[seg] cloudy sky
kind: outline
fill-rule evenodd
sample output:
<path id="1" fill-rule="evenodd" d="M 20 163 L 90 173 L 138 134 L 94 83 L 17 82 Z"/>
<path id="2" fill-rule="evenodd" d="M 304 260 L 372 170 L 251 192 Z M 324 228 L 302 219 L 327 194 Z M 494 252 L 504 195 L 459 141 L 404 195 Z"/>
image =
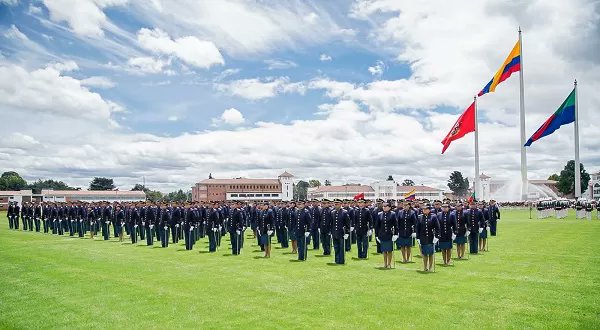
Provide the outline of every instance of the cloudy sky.
<path id="1" fill-rule="evenodd" d="M 442 157 L 440 141 L 475 95 L 491 78 L 518 39 L 517 28 L 522 26 L 527 138 L 559 106 L 572 89 L 575 77 L 579 82 L 579 107 L 581 122 L 581 160 L 591 172 L 600 168 L 600 0 L 548 1 L 402 1 L 398 0 L 348 1 L 45 0 L 41 1 L 0 0 L 0 115 L 3 119 L 0 143 L 0 170 L 17 170 L 26 180 L 56 178 L 75 186 L 86 186 L 93 176 L 114 177 L 116 185 L 125 190 L 146 177 L 147 186 L 164 191 L 187 188 L 212 173 L 216 177 L 274 177 L 286 169 L 300 179 L 328 179 L 335 183 L 368 182 L 392 175 L 398 180 L 411 177 L 416 183 L 443 187 L 451 170 L 460 170 L 473 177 L 473 134 L 452 144 Z M 518 74 L 479 100 L 481 170 L 492 177 L 517 178 L 520 169 L 519 102 Z M 528 148 L 529 178 L 540 179 L 559 171 L 573 155 L 573 125 L 569 125 Z"/>

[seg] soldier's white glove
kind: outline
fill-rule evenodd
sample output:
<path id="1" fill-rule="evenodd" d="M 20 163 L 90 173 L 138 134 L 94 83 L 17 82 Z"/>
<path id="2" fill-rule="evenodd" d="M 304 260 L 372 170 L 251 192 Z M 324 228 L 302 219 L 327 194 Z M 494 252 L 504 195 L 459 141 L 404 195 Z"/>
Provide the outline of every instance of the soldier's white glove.
<path id="1" fill-rule="evenodd" d="M 479 228 L 479 233 L 482 233 L 483 232 L 483 228 Z"/>
<path id="2" fill-rule="evenodd" d="M 268 230 L 267 233 L 270 237 L 273 233 L 273 231 L 272 230 Z"/>
<path id="3" fill-rule="evenodd" d="M 214 228 L 212 229 L 214 233 L 215 232 L 219 229 L 217 228 Z"/>
<path id="4" fill-rule="evenodd" d="M 219 230 L 223 229 L 222 228 L 219 224 L 218 229 Z"/>
<path id="5" fill-rule="evenodd" d="M 142 222 L 142 226 L 146 225 L 145 224 L 145 222 Z"/>
<path id="6" fill-rule="evenodd" d="M 238 229 L 236 232 L 237 235 L 240 235 L 241 233 L 240 229 L 239 231 Z"/>
<path id="7" fill-rule="evenodd" d="M 467 230 L 465 234 L 465 237 L 468 237 L 470 235 L 470 231 Z"/>
<path id="8" fill-rule="evenodd" d="M 310 232 L 305 232 L 304 236 L 305 234 L 305 237 L 309 237 L 310 236 Z"/>
<path id="9" fill-rule="evenodd" d="M 411 234 L 412 238 L 416 238 L 416 233 L 413 233 Z"/>
<path id="10" fill-rule="evenodd" d="M 321 233 L 321 229 L 319 227 L 318 229 L 318 233 L 320 234 Z"/>
<path id="11" fill-rule="evenodd" d="M 136 228 L 139 226 L 137 224 L 133 226 Z"/>
<path id="12" fill-rule="evenodd" d="M 452 240 L 455 240 L 456 238 L 456 234 L 452 234 Z"/>
<path id="13" fill-rule="evenodd" d="M 367 232 L 367 236 L 371 236 L 372 234 L 372 230 L 368 230 Z"/>
<path id="14" fill-rule="evenodd" d="M 149 227 L 151 228 L 149 229 L 153 229 L 154 225 L 151 224 Z"/>
<path id="15" fill-rule="evenodd" d="M 166 226 L 164 226 L 164 230 L 167 230 L 169 228 Z"/>
<path id="16" fill-rule="evenodd" d="M 377 237 L 376 236 L 376 241 L 379 243 L 381 243 L 380 239 Z"/>
<path id="17" fill-rule="evenodd" d="M 354 227 L 350 227 L 350 232 L 354 231 L 355 228 Z"/>
<path id="18" fill-rule="evenodd" d="M 343 235 L 344 239 L 348 239 L 349 235 L 347 234 L 345 234 Z"/>
<path id="19" fill-rule="evenodd" d="M 436 243 L 440 240 L 436 237 L 434 237 L 433 240 L 433 244 L 438 244 Z"/>
<path id="20" fill-rule="evenodd" d="M 398 235 L 392 235 L 392 241 L 394 242 L 398 239 Z"/>
<path id="21" fill-rule="evenodd" d="M 178 228 L 179 226 L 179 224 L 177 224 L 174 226 Z"/>
<path id="22" fill-rule="evenodd" d="M 490 227 L 486 227 L 486 230 L 489 231 L 490 231 Z"/>
<path id="23" fill-rule="evenodd" d="M 420 239 L 416 239 L 416 240 L 419 246 L 421 244 L 420 241 Z"/>

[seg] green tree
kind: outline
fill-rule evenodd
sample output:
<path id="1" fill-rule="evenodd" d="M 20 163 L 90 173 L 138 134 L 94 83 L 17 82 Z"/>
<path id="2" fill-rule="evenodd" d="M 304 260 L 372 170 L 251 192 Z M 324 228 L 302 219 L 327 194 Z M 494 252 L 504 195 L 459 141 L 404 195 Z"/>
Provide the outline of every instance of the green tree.
<path id="1" fill-rule="evenodd" d="M 309 184 L 311 188 L 318 187 L 322 186 L 321 185 L 320 181 L 318 180 L 312 179 L 314 180 L 309 180 Z"/>
<path id="2" fill-rule="evenodd" d="M 555 173 L 548 177 L 548 180 L 558 181 L 560 180 L 560 176 L 559 175 Z"/>
<path id="3" fill-rule="evenodd" d="M 41 179 L 37 181 L 28 185 L 28 188 L 35 190 L 49 189 L 58 190 L 77 190 L 77 188 L 71 187 L 66 184 L 62 181 L 56 181 L 51 179 L 45 180 L 42 181 Z"/>
<path id="4" fill-rule="evenodd" d="M 106 178 L 102 177 L 96 177 L 90 182 L 89 189 L 90 190 L 112 190 L 115 188 L 113 179 Z"/>
<path id="5" fill-rule="evenodd" d="M 325 181 L 324 185 L 327 186 L 331 186 L 331 184 L 330 180 L 325 180 Z"/>
<path id="6" fill-rule="evenodd" d="M 163 197 L 163 195 L 160 191 L 156 191 L 150 190 L 146 192 L 146 197 L 149 201 L 154 202 L 158 202 L 162 201 Z"/>
<path id="7" fill-rule="evenodd" d="M 391 176 L 393 175 L 389 175 L 386 181 L 394 181 L 393 177 Z"/>
<path id="8" fill-rule="evenodd" d="M 404 186 L 414 186 L 415 184 L 413 180 L 411 179 L 405 179 L 402 183 L 401 185 Z"/>
<path id="9" fill-rule="evenodd" d="M 467 178 L 463 178 L 462 173 L 458 171 L 453 171 L 450 175 L 447 185 L 454 195 L 458 197 L 463 197 L 467 195 L 469 187 L 469 182 Z"/>
<path id="10" fill-rule="evenodd" d="M 307 190 L 309 186 L 310 186 L 308 182 L 301 180 L 296 184 L 294 186 L 294 199 L 297 200 L 303 200 L 307 199 Z"/>
<path id="11" fill-rule="evenodd" d="M 27 187 L 27 182 L 16 172 L 12 171 L 8 171 L 3 173 L 0 177 L 0 190 L 19 190 L 23 189 Z"/>
<path id="12" fill-rule="evenodd" d="M 149 190 L 150 192 L 150 190 L 141 184 L 135 184 L 133 188 L 132 187 L 131 191 L 143 191 L 147 193 Z"/>
<path id="13" fill-rule="evenodd" d="M 570 195 L 574 193 L 575 187 L 575 160 L 571 160 L 567 162 L 564 168 L 560 173 L 560 176 L 557 184 L 557 188 L 562 194 L 566 195 Z M 583 164 L 580 164 L 580 178 L 582 194 L 587 189 L 590 179 L 590 175 L 586 172 Z"/>

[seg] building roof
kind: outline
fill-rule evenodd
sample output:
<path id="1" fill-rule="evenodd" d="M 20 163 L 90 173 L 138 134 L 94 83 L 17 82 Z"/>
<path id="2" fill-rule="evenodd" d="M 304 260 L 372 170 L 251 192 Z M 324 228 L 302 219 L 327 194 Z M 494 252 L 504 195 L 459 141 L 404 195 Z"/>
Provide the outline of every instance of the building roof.
<path id="1" fill-rule="evenodd" d="M 436 188 L 420 185 L 422 186 L 398 186 L 398 192 L 409 192 L 413 189 L 417 190 L 416 191 L 416 192 L 435 191 L 444 191 L 441 189 Z"/>
<path id="2" fill-rule="evenodd" d="M 491 178 L 490 176 L 486 175 L 483 173 L 481 173 L 479 177 L 481 179 L 487 179 Z"/>
<path id="3" fill-rule="evenodd" d="M 21 190 L 19 191 L 0 191 L 0 196 L 29 196 L 33 194 L 32 191 L 33 190 Z"/>
<path id="4" fill-rule="evenodd" d="M 318 187 L 314 190 L 309 191 L 312 193 L 329 192 L 372 192 L 374 191 L 372 187 L 368 185 L 346 185 L 344 186 L 322 186 Z"/>
<path id="5" fill-rule="evenodd" d="M 286 171 L 283 172 L 283 173 L 278 176 L 280 177 L 294 177 L 293 175 Z"/>
<path id="6" fill-rule="evenodd" d="M 88 196 L 97 197 L 95 196 L 110 197 L 114 196 L 123 197 L 127 196 L 130 197 L 138 197 L 145 198 L 145 193 L 142 191 L 126 191 L 106 190 L 102 191 L 94 190 L 96 191 L 73 190 L 42 190 L 42 195 L 49 196 L 74 196 L 72 197 Z"/>
<path id="7" fill-rule="evenodd" d="M 215 184 L 272 184 L 280 184 L 279 179 L 258 179 L 238 178 L 233 179 L 206 179 L 201 181 L 200 184 L 212 185 Z"/>

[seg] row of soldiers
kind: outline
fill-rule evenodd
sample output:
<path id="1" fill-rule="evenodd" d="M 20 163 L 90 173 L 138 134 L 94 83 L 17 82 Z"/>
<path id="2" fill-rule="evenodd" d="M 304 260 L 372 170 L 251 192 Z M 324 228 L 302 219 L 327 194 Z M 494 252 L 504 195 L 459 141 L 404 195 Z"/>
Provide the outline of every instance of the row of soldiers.
<path id="1" fill-rule="evenodd" d="M 569 209 L 574 208 L 576 215 L 576 219 L 586 219 L 591 220 L 593 213 L 595 207 L 597 211 L 597 216 L 600 220 L 600 205 L 590 201 L 583 200 L 579 200 L 573 203 L 568 200 L 549 200 L 545 201 L 539 201 L 536 203 L 537 215 L 538 219 L 554 217 L 558 219 L 563 219 L 567 217 Z"/>
<path id="2" fill-rule="evenodd" d="M 127 235 L 134 245 L 140 239 L 153 246 L 155 239 L 161 242 L 162 248 L 185 239 L 186 250 L 191 250 L 198 240 L 208 238 L 208 250 L 213 253 L 220 247 L 223 235 L 230 234 L 232 254 L 239 254 L 244 244 L 244 232 L 250 227 L 257 243 L 265 253 L 265 257 L 270 257 L 272 236 L 284 248 L 288 248 L 290 243 L 299 260 L 306 260 L 309 244 L 318 251 L 322 245 L 323 255 L 331 255 L 331 248 L 333 244 L 335 263 L 345 264 L 345 255 L 356 243 L 359 259 L 367 259 L 369 243 L 375 237 L 377 252 L 384 254 L 384 268 L 392 268 L 394 249 L 402 251 L 402 263 L 410 262 L 412 254 L 411 249 L 418 243 L 424 260 L 424 271 L 432 270 L 434 251 L 442 251 L 445 265 L 450 264 L 453 242 L 457 244 L 458 258 L 465 258 L 465 243 L 470 246 L 470 254 L 487 248 L 488 231 L 495 237 L 500 213 L 496 203 L 473 202 L 468 205 L 436 201 L 432 205 L 427 201 L 379 201 L 372 203 L 365 200 L 354 201 L 330 200 L 318 201 L 309 201 L 266 203 L 218 202 L 177 204 L 133 203 L 25 203 L 21 209 L 17 203 L 11 203 L 7 214 L 10 229 L 19 229 L 19 217 L 24 230 L 50 232 L 57 235 L 84 236 L 89 234 L 92 239 L 100 232 L 104 240 L 109 240 L 111 235 L 122 241 Z"/>

